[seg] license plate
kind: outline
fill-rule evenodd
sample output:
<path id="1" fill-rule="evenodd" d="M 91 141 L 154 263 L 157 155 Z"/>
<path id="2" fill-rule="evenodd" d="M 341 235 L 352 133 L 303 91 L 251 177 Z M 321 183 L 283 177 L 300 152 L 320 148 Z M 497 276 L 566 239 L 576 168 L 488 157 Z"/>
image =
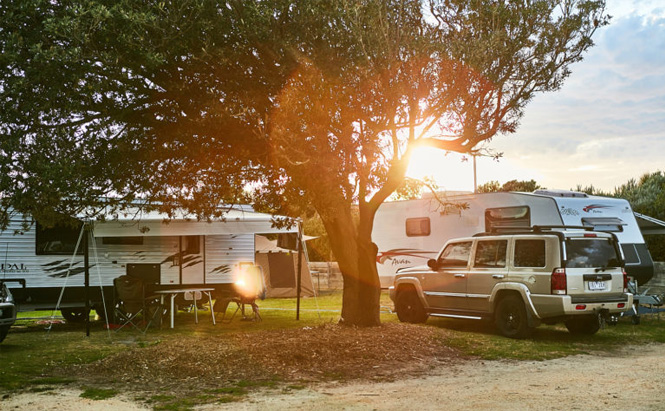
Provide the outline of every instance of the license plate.
<path id="1" fill-rule="evenodd" d="M 604 281 L 590 281 L 589 280 L 588 285 L 590 291 L 599 291 L 606 290 L 606 282 Z"/>

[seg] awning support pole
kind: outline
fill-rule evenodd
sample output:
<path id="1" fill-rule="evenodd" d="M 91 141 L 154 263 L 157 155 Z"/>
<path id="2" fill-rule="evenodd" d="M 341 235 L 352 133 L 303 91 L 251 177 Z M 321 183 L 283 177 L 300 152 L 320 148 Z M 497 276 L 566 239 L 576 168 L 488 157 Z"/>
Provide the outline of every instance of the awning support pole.
<path id="1" fill-rule="evenodd" d="M 89 261 L 89 242 L 90 232 L 88 223 L 84 223 L 85 226 L 84 231 L 84 263 L 85 299 L 85 311 L 84 309 L 85 318 L 86 336 L 89 337 L 90 335 L 90 297 L 89 288 L 90 284 Z"/>
<path id="2" fill-rule="evenodd" d="M 298 223 L 298 239 L 297 243 L 298 253 L 297 276 L 297 309 L 296 320 L 300 320 L 300 309 L 301 287 L 302 265 L 303 248 L 302 239 L 302 228 L 300 220 Z"/>

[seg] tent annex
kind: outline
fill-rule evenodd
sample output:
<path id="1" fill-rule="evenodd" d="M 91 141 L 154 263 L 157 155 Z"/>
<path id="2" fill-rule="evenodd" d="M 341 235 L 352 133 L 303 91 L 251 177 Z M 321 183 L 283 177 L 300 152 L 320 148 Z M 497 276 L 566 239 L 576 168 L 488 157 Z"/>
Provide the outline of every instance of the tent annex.
<path id="1" fill-rule="evenodd" d="M 255 258 L 256 264 L 262 267 L 267 287 L 267 298 L 293 297 L 297 297 L 297 281 L 298 253 L 287 249 L 278 247 L 277 240 L 270 240 L 266 237 L 262 235 L 255 235 Z M 315 296 L 315 292 L 309 268 L 307 262 L 306 253 L 303 253 L 303 260 L 301 266 L 301 296 Z"/>

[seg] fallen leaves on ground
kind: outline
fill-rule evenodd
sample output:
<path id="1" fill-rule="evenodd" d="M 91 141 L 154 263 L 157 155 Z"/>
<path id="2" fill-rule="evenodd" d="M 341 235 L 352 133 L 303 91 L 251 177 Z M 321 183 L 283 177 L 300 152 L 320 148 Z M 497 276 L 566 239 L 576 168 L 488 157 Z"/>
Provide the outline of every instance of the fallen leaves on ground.
<path id="1" fill-rule="evenodd" d="M 370 380 L 390 380 L 407 375 L 419 375 L 438 365 L 462 360 L 459 352 L 444 345 L 445 330 L 399 323 L 366 328 L 360 328 L 331 324 L 295 329 L 273 330 L 200 337 L 184 337 L 140 348 L 136 347 L 110 356 L 91 364 L 77 366 L 72 372 L 89 381 L 121 383 L 145 390 L 170 389 L 175 391 L 179 387 L 213 387 L 240 381 L 257 383 L 261 381 L 306 382 L 365 379 Z"/>

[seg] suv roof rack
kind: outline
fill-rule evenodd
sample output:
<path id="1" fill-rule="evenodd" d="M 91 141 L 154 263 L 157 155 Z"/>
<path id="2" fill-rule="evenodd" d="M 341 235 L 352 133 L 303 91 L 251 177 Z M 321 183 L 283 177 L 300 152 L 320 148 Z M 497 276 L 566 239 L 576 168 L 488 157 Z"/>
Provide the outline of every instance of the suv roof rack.
<path id="1" fill-rule="evenodd" d="M 484 232 L 475 234 L 474 237 L 494 235 L 528 234 L 542 233 L 545 232 L 559 233 L 561 231 L 553 231 L 556 230 L 576 230 L 593 231 L 595 227 L 587 226 L 578 226 L 556 225 L 536 225 L 529 227 L 497 227 L 488 232 Z"/>

